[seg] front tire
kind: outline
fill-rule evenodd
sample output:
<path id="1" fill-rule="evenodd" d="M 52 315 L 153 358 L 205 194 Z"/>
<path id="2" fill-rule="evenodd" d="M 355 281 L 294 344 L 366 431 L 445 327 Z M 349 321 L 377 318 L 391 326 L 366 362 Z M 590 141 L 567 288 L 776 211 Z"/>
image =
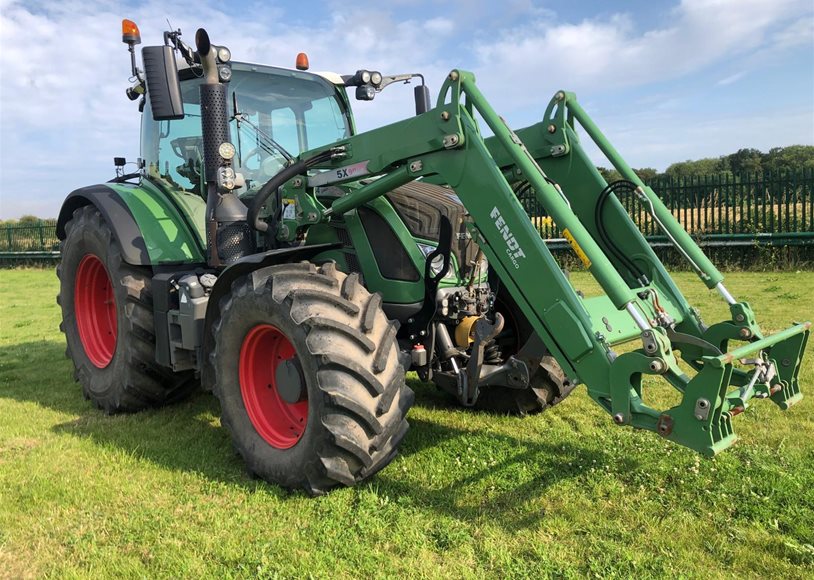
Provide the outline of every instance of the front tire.
<path id="1" fill-rule="evenodd" d="M 74 379 L 81 384 L 84 396 L 108 413 L 130 412 L 175 401 L 187 395 L 194 386 L 192 373 L 175 373 L 155 363 L 155 343 L 150 269 L 125 263 L 122 259 L 119 244 L 105 220 L 93 205 L 79 207 L 65 226 L 66 237 L 61 246 L 61 260 L 57 268 L 60 290 L 57 300 L 61 307 L 63 317 L 60 327 L 66 338 L 66 356 L 74 362 Z"/>
<path id="2" fill-rule="evenodd" d="M 515 389 L 507 387 L 497 386 L 484 388 L 480 393 L 475 405 L 476 409 L 498 414 L 523 416 L 537 414 L 542 412 L 562 401 L 573 390 L 574 386 L 567 383 L 560 366 L 552 356 L 546 354 L 541 361 L 540 367 L 531 379 L 531 385 L 523 389 Z"/>
<path id="3" fill-rule="evenodd" d="M 476 409 L 494 413 L 523 416 L 538 414 L 558 404 L 572 392 L 575 386 L 567 380 L 559 364 L 551 355 L 545 354 L 542 359 L 539 367 L 531 378 L 531 383 L 525 390 L 499 386 L 485 388 L 480 393 L 475 405 Z M 534 331 L 510 295 L 505 290 L 497 296 L 496 308 L 504 317 L 507 326 L 498 338 L 504 356 L 516 353 L 528 339 Z"/>
<path id="4" fill-rule="evenodd" d="M 415 397 L 404 381 L 404 370 L 399 361 L 395 323 L 388 320 L 381 308 L 381 296 L 370 293 L 360 284 L 358 275 L 339 272 L 331 262 L 320 267 L 307 263 L 266 267 L 234 281 L 230 294 L 221 300 L 219 316 L 214 325 L 215 347 L 210 355 L 215 373 L 214 391 L 221 404 L 223 426 L 230 432 L 234 444 L 252 474 L 287 488 L 301 488 L 316 496 L 338 485 L 353 485 L 373 475 L 392 461 L 409 427 L 405 417 Z"/>

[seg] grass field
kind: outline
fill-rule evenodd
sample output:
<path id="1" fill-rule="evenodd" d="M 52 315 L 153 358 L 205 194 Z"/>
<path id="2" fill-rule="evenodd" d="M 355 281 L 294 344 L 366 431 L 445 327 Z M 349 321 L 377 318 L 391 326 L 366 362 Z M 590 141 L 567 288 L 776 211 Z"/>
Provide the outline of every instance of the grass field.
<path id="1" fill-rule="evenodd" d="M 410 415 L 411 428 L 398 459 L 368 483 L 313 499 L 247 478 L 219 421 L 218 403 L 206 393 L 169 408 L 125 416 L 106 416 L 91 407 L 73 382 L 58 324 L 55 275 L 49 270 L 4 270 L 0 272 L 0 576 L 281 577 L 466 577 L 551 576 L 812 577 L 814 570 L 814 402 L 814 353 L 809 352 L 802 378 L 809 397 L 786 413 L 764 401 L 735 420 L 741 443 L 712 461 L 646 433 L 617 427 L 589 401 L 582 388 L 554 410 L 525 420 L 457 410 L 434 388 L 412 381 L 418 399 Z M 765 330 L 777 330 L 792 320 L 814 317 L 814 273 L 733 274 L 728 277 L 729 290 L 753 303 Z M 724 318 L 725 304 L 683 273 L 676 278 L 708 321 Z M 575 275 L 576 286 L 590 286 L 585 275 Z"/>

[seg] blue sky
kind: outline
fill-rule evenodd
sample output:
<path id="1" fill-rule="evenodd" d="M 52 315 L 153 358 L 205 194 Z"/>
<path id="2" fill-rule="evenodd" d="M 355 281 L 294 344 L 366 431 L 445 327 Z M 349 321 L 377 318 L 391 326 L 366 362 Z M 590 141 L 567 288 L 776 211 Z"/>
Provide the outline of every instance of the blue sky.
<path id="1" fill-rule="evenodd" d="M 583 105 L 633 166 L 663 168 L 675 161 L 730 153 L 742 147 L 768 148 L 798 143 L 814 144 L 814 0 L 531 1 L 444 0 L 347 1 L 187 2 L 155 1 L 134 3 L 91 0 L 52 2 L 0 0 L 0 219 L 30 213 L 45 217 L 56 216 L 63 197 L 77 187 L 106 181 L 113 175 L 112 156 L 138 157 L 139 117 L 136 107 L 123 96 L 129 74 L 129 56 L 120 39 L 120 19 L 129 17 L 139 23 L 144 44 L 159 44 L 168 19 L 191 42 L 196 27 L 207 27 L 214 42 L 231 47 L 234 59 L 291 67 L 298 51 L 308 52 L 313 70 L 331 70 L 346 74 L 365 67 L 390 73 L 423 72 L 435 92 L 450 69 L 458 67 L 475 71 L 482 91 L 515 129 L 538 121 L 550 97 L 560 88 L 576 91 Z M 356 103 L 355 112 L 360 129 L 372 128 L 412 114 L 412 91 L 393 86 L 371 103 Z"/>

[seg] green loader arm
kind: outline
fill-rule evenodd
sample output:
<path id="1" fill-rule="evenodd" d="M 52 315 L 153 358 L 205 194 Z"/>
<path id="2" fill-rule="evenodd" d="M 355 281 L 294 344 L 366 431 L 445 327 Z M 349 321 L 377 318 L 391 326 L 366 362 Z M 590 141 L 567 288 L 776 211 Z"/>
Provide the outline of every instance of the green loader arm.
<path id="1" fill-rule="evenodd" d="M 735 415 L 746 409 L 748 399 L 770 397 L 784 409 L 801 398 L 794 363 L 802 355 L 809 325 L 797 325 L 759 345 L 753 343 L 764 338 L 748 303 L 736 301 L 723 285 L 723 277 L 656 194 L 640 180 L 578 103 L 573 93 L 559 91 L 550 101 L 542 122 L 517 131 L 533 157 L 549 176 L 555 176 L 576 213 L 596 237 L 596 195 L 583 195 L 586 191 L 595 193 L 607 186 L 582 148 L 574 128 L 575 119 L 621 175 L 637 187 L 633 193 L 708 288 L 715 288 L 730 306 L 731 320 L 707 327 L 671 280 L 663 265 L 651 249 L 620 201 L 614 197 L 603 215 L 611 234 L 624 253 L 638 261 L 662 297 L 667 297 L 667 309 L 673 316 L 673 336 L 682 359 L 699 372 L 704 366 L 704 355 L 714 351 L 726 352 L 729 340 L 752 341 L 734 357 L 717 358 L 710 363 L 718 369 L 760 352 L 765 363 L 772 351 L 777 359 L 777 382 L 765 381 L 758 368 L 752 374 L 733 367 L 726 371 L 726 384 L 741 387 L 723 395 L 723 408 Z M 522 174 L 497 139 L 493 137 L 485 140 L 496 161 L 509 181 L 522 180 Z M 768 383 L 760 392 L 744 388 L 756 378 Z M 606 254 L 618 271 L 624 272 L 624 265 L 605 247 Z M 776 355 L 787 348 L 795 352 L 791 357 Z M 602 311 L 588 305 L 595 318 L 602 315 Z M 692 416 L 707 414 L 693 408 Z M 668 429 L 669 421 L 665 418 L 661 431 Z M 779 340 L 789 343 L 772 347 Z M 710 406 L 702 401 L 701 410 Z"/>
<path id="2" fill-rule="evenodd" d="M 516 303 L 569 378 L 585 383 L 592 399 L 613 416 L 615 423 L 656 431 L 664 437 L 710 456 L 735 442 L 731 419 L 756 398 L 770 398 L 784 409 L 801 398 L 797 377 L 811 323 L 799 324 L 767 338 L 762 333 L 748 304 L 734 300 L 722 283 L 723 278 L 652 190 L 643 185 L 569 93 L 559 92 L 547 109 L 544 121 L 514 133 L 481 94 L 471 73 L 454 69 L 446 80 L 434 110 L 303 154 L 306 159 L 330 147 L 334 158 L 316 167 L 326 170 L 305 180 L 299 178 L 289 181 L 284 188 L 314 206 L 313 186 L 349 182 L 363 177 L 377 177 L 321 210 L 323 220 L 349 211 L 418 177 L 450 185 L 473 217 L 472 234 Z M 634 191 L 709 288 L 716 288 L 729 303 L 733 319 L 707 327 L 684 297 L 614 194 L 609 196 L 597 217 L 598 193 L 608 187 L 579 144 L 573 123 L 576 119 L 624 177 L 633 184 Z M 572 288 L 516 196 L 513 185 L 526 181 L 606 295 L 583 300 Z M 680 405 L 657 411 L 642 400 L 642 375 L 659 376 L 683 394 Z M 642 347 L 619 355 L 612 347 L 639 338 Z M 476 111 L 495 135 L 484 141 L 474 119 Z M 746 341 L 745 345 L 727 353 L 729 341 Z M 679 366 L 677 353 L 689 364 L 691 376 Z M 753 367 L 749 372 L 734 367 L 738 362 Z"/>

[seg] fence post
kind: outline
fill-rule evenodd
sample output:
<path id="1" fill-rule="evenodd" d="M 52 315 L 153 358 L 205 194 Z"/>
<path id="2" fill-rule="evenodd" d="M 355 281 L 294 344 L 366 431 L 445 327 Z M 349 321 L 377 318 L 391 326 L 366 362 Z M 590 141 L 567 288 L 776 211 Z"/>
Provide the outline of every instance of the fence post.
<path id="1" fill-rule="evenodd" d="M 785 174 L 784 191 L 785 189 L 784 195 L 786 202 L 786 231 L 789 232 L 793 231 L 791 224 L 792 221 L 791 216 L 791 211 L 793 202 L 793 198 L 792 196 L 794 191 L 793 186 L 793 181 L 787 173 Z M 796 219 L 796 204 L 794 204 L 794 213 Z"/>
<path id="2" fill-rule="evenodd" d="M 814 169 L 810 169 L 806 172 L 803 175 L 804 186 L 802 198 L 803 216 L 803 231 L 808 231 L 814 224 L 814 197 L 814 187 L 812 187 L 812 183 L 814 180 Z M 807 204 L 810 196 L 811 202 L 810 210 L 807 214 Z"/>

